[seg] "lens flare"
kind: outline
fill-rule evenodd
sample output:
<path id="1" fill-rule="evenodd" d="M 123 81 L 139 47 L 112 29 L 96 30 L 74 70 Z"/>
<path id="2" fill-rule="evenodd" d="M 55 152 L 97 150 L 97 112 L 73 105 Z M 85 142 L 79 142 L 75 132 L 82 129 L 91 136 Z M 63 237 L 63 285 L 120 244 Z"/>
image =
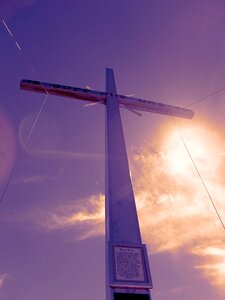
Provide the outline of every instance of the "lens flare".
<path id="1" fill-rule="evenodd" d="M 5 178 L 9 173 L 12 167 L 13 163 L 15 159 L 15 154 L 16 150 L 14 133 L 11 125 L 9 121 L 4 113 L 0 111 L 0 134 L 1 138 L 0 149 L 0 167 L 1 165 L 0 172 L 0 181 L 4 180 Z"/>

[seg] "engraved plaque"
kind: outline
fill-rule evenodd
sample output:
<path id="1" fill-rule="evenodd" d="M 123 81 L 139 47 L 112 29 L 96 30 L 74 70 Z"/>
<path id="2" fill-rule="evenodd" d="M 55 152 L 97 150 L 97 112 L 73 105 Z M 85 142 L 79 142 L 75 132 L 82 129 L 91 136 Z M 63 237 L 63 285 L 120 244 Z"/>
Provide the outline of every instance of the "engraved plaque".
<path id="1" fill-rule="evenodd" d="M 114 245 L 115 269 L 115 279 L 117 280 L 128 281 L 134 281 L 143 282 L 145 281 L 145 277 L 143 263 L 142 252 L 142 248 L 135 247 L 115 246 Z"/>

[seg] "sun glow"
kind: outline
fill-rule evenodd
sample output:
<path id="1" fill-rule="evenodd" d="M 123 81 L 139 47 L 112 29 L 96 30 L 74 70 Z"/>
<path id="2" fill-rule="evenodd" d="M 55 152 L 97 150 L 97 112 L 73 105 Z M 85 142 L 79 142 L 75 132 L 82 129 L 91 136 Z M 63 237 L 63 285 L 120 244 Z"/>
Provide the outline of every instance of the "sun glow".
<path id="1" fill-rule="evenodd" d="M 206 128 L 199 126 L 191 126 L 183 128 L 172 130 L 165 140 L 163 145 L 164 151 L 164 157 L 166 166 L 169 172 L 175 175 L 192 175 L 189 173 L 193 173 L 193 161 L 201 168 L 203 172 L 207 172 L 213 169 L 217 168 L 220 158 L 219 154 L 220 152 L 219 150 L 221 146 L 215 133 Z"/>
<path id="2" fill-rule="evenodd" d="M 183 127 L 172 127 L 167 124 L 156 137 L 157 145 L 155 146 L 153 140 L 147 141 L 141 150 L 136 151 L 133 162 L 133 167 L 134 181 L 134 185 L 140 222 L 145 241 L 149 243 L 153 252 L 166 251 L 173 252 L 181 250 L 200 257 L 201 263 L 194 266 L 202 272 L 214 284 L 224 291 L 224 281 L 225 260 L 223 259 L 224 249 L 218 242 L 224 235 L 224 231 L 202 183 L 201 178 L 207 187 L 222 218 L 225 222 L 225 204 L 224 200 L 225 188 L 224 175 L 225 157 L 220 154 L 224 152 L 224 141 L 219 129 L 216 130 L 208 125 L 199 125 Z"/>

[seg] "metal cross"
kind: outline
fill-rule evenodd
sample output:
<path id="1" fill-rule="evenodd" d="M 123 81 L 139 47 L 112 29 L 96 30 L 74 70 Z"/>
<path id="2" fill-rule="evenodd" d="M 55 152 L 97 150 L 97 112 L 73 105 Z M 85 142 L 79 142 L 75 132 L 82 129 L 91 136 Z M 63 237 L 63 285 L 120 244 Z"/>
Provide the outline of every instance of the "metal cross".
<path id="1" fill-rule="evenodd" d="M 128 161 L 119 107 L 122 106 L 132 111 L 144 111 L 161 114 L 191 119 L 194 115 L 193 111 L 186 109 L 160 103 L 117 94 L 113 70 L 108 68 L 106 70 L 106 91 L 104 92 L 62 85 L 30 80 L 22 80 L 20 84 L 21 89 L 72 98 L 91 102 L 91 104 L 100 103 L 106 105 L 106 164 L 105 183 L 106 187 L 105 194 L 105 223 L 106 265 L 106 300 L 151 300 L 150 290 L 152 287 L 152 282 L 146 247 L 142 242 L 132 185 L 130 177 Z"/>

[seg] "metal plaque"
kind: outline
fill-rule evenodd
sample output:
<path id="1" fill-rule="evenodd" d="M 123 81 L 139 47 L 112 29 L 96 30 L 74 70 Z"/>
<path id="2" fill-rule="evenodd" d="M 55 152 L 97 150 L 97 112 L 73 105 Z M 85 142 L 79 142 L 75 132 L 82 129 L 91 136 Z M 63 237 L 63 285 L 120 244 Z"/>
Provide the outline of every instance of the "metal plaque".
<path id="1" fill-rule="evenodd" d="M 142 248 L 134 247 L 115 246 L 114 248 L 115 266 L 115 274 L 116 280 L 129 281 L 133 281 L 144 282 L 145 280 L 145 274 L 144 270 L 142 252 Z"/>

